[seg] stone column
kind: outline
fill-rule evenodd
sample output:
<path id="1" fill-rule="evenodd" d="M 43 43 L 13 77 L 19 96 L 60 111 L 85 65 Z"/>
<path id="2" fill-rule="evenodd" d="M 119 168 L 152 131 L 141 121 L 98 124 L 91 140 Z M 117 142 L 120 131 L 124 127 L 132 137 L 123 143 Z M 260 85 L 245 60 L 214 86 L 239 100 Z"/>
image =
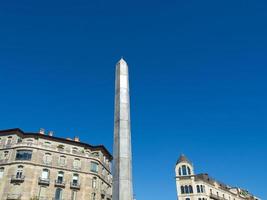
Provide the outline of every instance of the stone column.
<path id="1" fill-rule="evenodd" d="M 130 108 L 129 87 L 128 66 L 124 59 L 120 59 L 116 66 L 116 82 L 115 99 L 114 134 L 114 138 L 113 155 L 114 159 L 113 168 L 113 200 L 133 200 L 132 172 L 132 163 L 131 140 L 130 115 Z"/>

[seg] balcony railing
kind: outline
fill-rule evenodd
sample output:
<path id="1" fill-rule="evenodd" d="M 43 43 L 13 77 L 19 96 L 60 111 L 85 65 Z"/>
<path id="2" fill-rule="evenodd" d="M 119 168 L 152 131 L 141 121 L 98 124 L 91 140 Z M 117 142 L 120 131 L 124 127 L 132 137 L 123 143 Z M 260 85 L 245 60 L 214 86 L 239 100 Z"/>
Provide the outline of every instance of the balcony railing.
<path id="1" fill-rule="evenodd" d="M 65 187 L 65 182 L 60 180 L 55 180 L 55 186 L 60 187 Z"/>
<path id="2" fill-rule="evenodd" d="M 7 196 L 7 200 L 20 200 L 22 195 L 20 194 L 8 194 Z"/>
<path id="3" fill-rule="evenodd" d="M 11 182 L 24 182 L 25 178 L 25 176 L 23 175 L 18 175 L 20 176 L 16 175 L 13 175 L 11 178 Z"/>
<path id="4" fill-rule="evenodd" d="M 41 185 L 49 185 L 50 183 L 50 179 L 46 178 L 41 178 L 40 176 L 38 183 Z"/>
<path id="5" fill-rule="evenodd" d="M 0 159 L 0 164 L 4 164 L 8 162 L 8 159 L 2 159 L 1 161 Z"/>
<path id="6" fill-rule="evenodd" d="M 210 196 L 211 199 L 218 200 L 228 200 L 226 198 L 222 197 L 221 197 L 216 194 L 211 193 Z"/>
<path id="7" fill-rule="evenodd" d="M 80 189 L 80 183 L 78 182 L 79 183 L 73 182 L 70 183 L 70 188 L 73 189 Z"/>

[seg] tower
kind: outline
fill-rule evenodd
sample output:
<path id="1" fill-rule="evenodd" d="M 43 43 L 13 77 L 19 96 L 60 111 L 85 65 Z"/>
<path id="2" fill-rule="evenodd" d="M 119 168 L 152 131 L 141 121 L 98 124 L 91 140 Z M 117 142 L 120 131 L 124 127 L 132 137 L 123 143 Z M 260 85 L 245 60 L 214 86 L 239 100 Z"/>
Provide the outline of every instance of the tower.
<path id="1" fill-rule="evenodd" d="M 114 159 L 113 168 L 113 200 L 133 200 L 132 172 L 132 163 L 131 140 L 130 113 L 129 81 L 128 66 L 124 59 L 120 59 L 116 66 L 116 72 L 115 95 L 115 105 L 114 128 L 114 138 L 113 155 Z"/>

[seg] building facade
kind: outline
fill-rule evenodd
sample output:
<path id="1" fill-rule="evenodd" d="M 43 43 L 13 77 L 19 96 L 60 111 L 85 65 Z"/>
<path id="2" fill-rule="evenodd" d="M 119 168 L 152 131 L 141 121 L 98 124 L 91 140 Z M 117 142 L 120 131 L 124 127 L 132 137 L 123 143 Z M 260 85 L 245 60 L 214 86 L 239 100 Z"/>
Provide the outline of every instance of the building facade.
<path id="1" fill-rule="evenodd" d="M 228 185 L 222 183 L 212 178 L 207 174 L 195 174 L 193 164 L 183 155 L 181 155 L 176 164 L 175 170 L 176 178 L 176 184 L 178 199 L 181 200 L 260 200 L 260 199 L 251 194 L 246 190 L 236 187 L 232 187 Z"/>
<path id="2" fill-rule="evenodd" d="M 66 139 L 54 137 L 52 133 L 46 134 L 42 130 L 38 133 L 24 133 L 21 129 L 0 130 L 0 200 L 29 200 L 33 199 L 44 200 L 112 200 L 112 183 L 111 166 L 112 156 L 103 145 L 95 146 L 80 142 L 77 137 L 73 139 L 67 138 Z"/>

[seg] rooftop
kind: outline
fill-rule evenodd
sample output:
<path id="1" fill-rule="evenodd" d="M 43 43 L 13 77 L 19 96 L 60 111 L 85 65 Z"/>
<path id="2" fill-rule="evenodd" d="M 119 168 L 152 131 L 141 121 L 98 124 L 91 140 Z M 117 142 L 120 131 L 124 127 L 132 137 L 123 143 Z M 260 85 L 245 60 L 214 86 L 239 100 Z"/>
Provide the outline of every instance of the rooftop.
<path id="1" fill-rule="evenodd" d="M 104 145 L 92 145 L 85 143 L 81 142 L 78 140 L 71 140 L 67 138 L 56 137 L 54 136 L 45 134 L 38 132 L 32 133 L 34 132 L 25 132 L 18 128 L 16 128 L 12 129 L 0 130 L 0 136 L 2 135 L 6 135 L 15 134 L 23 138 L 32 137 L 37 138 L 41 138 L 55 141 L 69 144 L 83 147 L 87 148 L 91 150 L 99 150 L 103 152 L 107 157 L 107 158 L 111 160 L 113 159 L 111 153 L 106 149 Z"/>

